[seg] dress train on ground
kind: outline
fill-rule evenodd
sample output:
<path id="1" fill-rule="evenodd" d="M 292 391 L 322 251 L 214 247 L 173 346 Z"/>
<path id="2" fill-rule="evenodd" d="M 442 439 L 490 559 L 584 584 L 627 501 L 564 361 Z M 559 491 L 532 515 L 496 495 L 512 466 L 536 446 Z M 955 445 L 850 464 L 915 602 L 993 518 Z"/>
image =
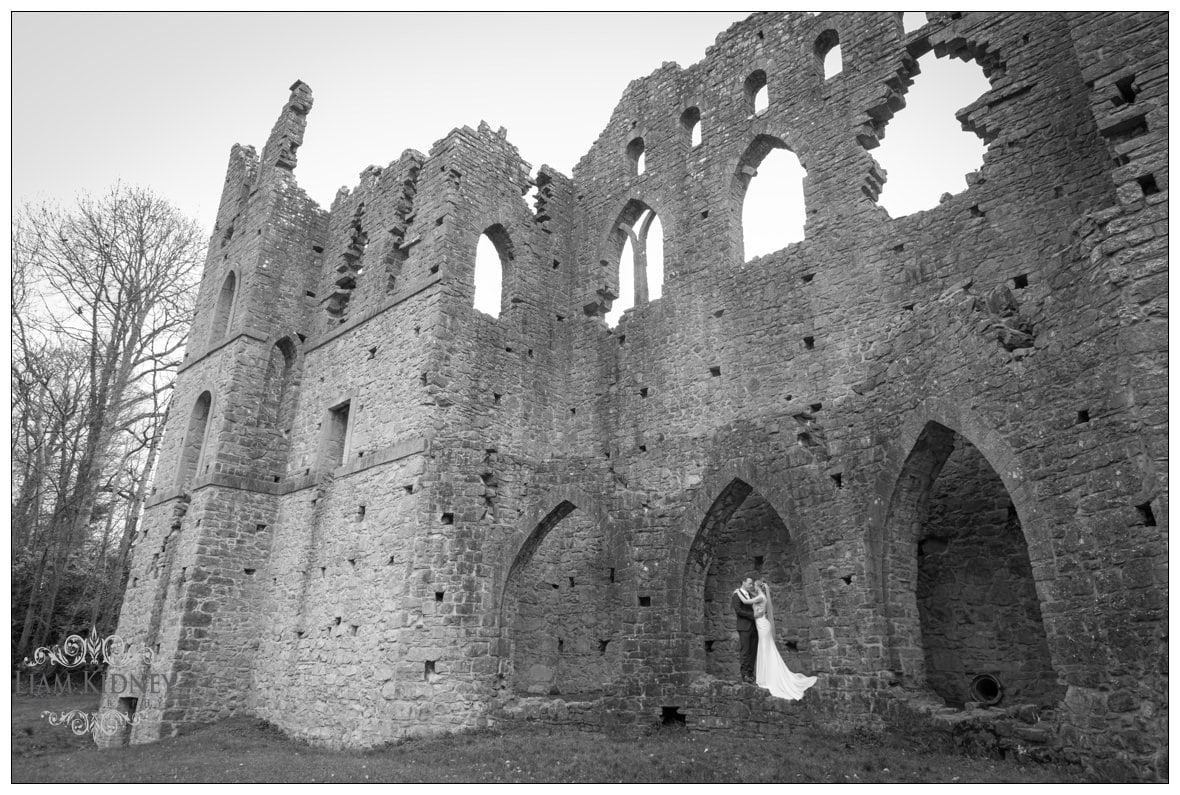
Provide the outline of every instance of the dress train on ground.
<path id="1" fill-rule="evenodd" d="M 758 636 L 758 645 L 756 657 L 756 685 L 767 689 L 776 697 L 793 700 L 801 699 L 807 689 L 816 683 L 817 677 L 792 672 L 782 658 L 774 641 L 771 622 L 765 617 L 760 617 L 755 620 Z"/>

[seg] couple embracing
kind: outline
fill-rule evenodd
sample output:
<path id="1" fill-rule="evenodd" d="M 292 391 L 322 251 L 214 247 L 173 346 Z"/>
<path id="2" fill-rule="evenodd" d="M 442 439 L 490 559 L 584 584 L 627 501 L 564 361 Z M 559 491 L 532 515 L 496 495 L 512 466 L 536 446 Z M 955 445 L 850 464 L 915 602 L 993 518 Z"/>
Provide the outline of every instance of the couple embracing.
<path id="1" fill-rule="evenodd" d="M 776 697 L 793 700 L 801 699 L 808 688 L 815 684 L 816 677 L 793 673 L 784 662 L 775 644 L 773 632 L 773 608 L 768 585 L 762 580 L 755 581 L 752 576 L 746 576 L 738 589 L 734 592 L 731 603 L 737 618 L 737 628 L 740 640 L 741 670 L 743 681 L 753 683 L 768 690 Z"/>

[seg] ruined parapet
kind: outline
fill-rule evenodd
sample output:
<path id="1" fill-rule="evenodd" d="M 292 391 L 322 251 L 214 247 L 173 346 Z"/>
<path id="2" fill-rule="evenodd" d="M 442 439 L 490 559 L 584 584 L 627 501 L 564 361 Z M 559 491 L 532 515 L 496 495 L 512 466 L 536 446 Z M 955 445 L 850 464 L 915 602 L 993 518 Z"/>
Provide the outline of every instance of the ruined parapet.
<path id="1" fill-rule="evenodd" d="M 418 212 L 415 203 L 420 172 L 426 156 L 408 149 L 401 158 L 383 169 L 373 165 L 363 172 L 356 187 L 339 191 L 331 209 L 325 256 L 325 268 L 320 278 L 316 296 L 321 310 L 312 324 L 317 334 L 335 332 L 339 326 L 355 322 L 385 308 L 392 301 L 426 279 L 428 275 L 406 266 L 417 241 L 409 234 Z"/>
<path id="2" fill-rule="evenodd" d="M 229 244 L 237 231 L 235 223 L 255 185 L 259 168 L 259 159 L 254 147 L 234 144 L 230 151 L 229 162 L 221 199 L 214 227 L 211 247 L 224 248 Z"/>
<path id="3" fill-rule="evenodd" d="M 306 126 L 306 118 L 313 105 L 313 99 L 310 87 L 298 79 L 290 88 L 290 96 L 266 143 L 261 155 L 261 164 L 264 169 L 273 167 L 290 171 L 295 168 L 297 161 L 296 153 L 303 141 L 303 137 Z"/>

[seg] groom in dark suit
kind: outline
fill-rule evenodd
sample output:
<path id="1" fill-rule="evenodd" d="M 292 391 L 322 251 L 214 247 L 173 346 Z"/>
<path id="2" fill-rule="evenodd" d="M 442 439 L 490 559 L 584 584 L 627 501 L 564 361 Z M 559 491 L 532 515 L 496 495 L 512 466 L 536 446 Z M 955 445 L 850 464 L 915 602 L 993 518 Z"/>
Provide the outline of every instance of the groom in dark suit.
<path id="1" fill-rule="evenodd" d="M 746 576 L 731 598 L 731 603 L 737 618 L 736 625 L 740 641 L 740 662 L 742 679 L 746 682 L 755 682 L 755 663 L 757 652 L 758 638 L 754 620 L 754 612 L 752 606 L 745 603 L 743 599 L 752 599 L 754 581 L 752 577 Z"/>

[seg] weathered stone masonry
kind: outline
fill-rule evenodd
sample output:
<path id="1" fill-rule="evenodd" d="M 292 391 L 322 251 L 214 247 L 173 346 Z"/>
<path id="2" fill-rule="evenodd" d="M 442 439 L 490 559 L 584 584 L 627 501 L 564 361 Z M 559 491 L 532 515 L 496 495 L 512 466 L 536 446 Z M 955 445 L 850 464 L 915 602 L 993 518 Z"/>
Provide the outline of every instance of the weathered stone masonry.
<path id="1" fill-rule="evenodd" d="M 924 28 L 903 34 L 898 13 L 758 14 L 724 32 L 698 65 L 669 64 L 629 85 L 606 128 L 569 177 L 543 166 L 535 177 L 501 130 L 458 128 L 424 154 L 409 151 L 385 168 L 371 167 L 324 212 L 299 189 L 292 174 L 313 96 L 297 82 L 264 149 L 234 146 L 154 492 L 139 535 L 119 632 L 156 650 L 153 672 L 179 677 L 167 694 L 106 694 L 106 705 L 143 716 L 128 738 L 140 743 L 244 710 L 320 743 L 346 747 L 531 717 L 615 728 L 683 718 L 693 730 L 785 733 L 805 724 L 940 727 L 993 751 L 1082 762 L 1101 778 L 1167 778 L 1167 17 L 1159 13 L 931 13 Z M 916 73 L 916 58 L 928 52 L 978 63 L 992 88 L 957 114 L 989 146 L 981 169 L 936 208 L 893 220 L 875 202 L 885 176 L 871 155 Z M 779 645 L 792 667 L 820 676 L 802 703 L 782 702 L 734 681 L 735 640 L 724 599 L 738 575 L 755 568 L 776 584 Z M 742 252 L 741 201 L 763 157 L 784 146 L 805 166 L 806 240 L 748 262 Z M 645 210 L 657 213 L 665 233 L 663 297 L 639 301 L 613 330 L 602 319 L 618 292 L 619 252 Z M 498 319 L 472 308 L 476 242 L 486 233 L 502 258 L 503 293 Z M 844 71 L 825 80 L 822 56 L 839 41 Z M 756 114 L 752 93 L 765 83 L 770 107 Z"/>

